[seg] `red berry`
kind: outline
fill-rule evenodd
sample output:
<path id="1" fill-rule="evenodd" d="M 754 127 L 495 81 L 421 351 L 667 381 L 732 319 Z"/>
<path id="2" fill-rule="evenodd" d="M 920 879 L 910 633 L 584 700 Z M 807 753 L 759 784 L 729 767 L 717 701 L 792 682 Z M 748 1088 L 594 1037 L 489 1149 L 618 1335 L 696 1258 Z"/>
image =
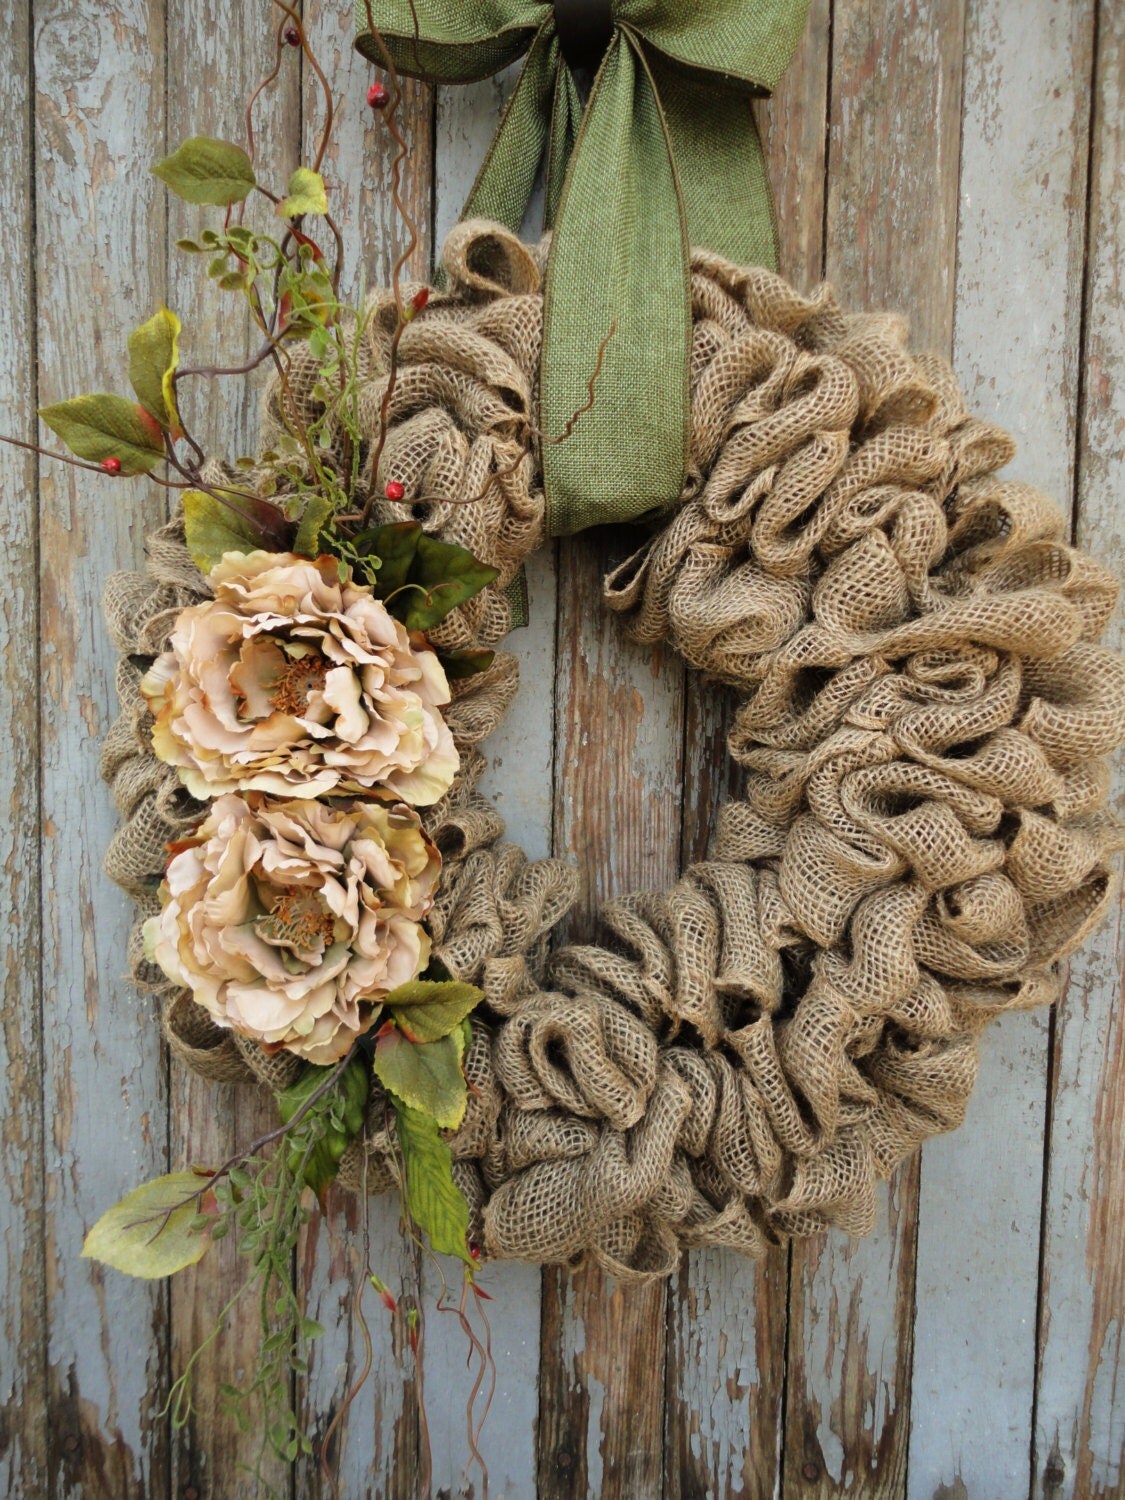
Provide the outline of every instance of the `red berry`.
<path id="1" fill-rule="evenodd" d="M 386 483 L 385 492 L 387 499 L 393 502 L 398 502 L 404 499 L 405 493 L 405 486 L 400 482 L 393 480 Z"/>
<path id="2" fill-rule="evenodd" d="M 292 47 L 296 47 L 300 45 L 301 41 L 301 36 L 299 31 L 296 26 L 289 26 L 284 33 L 284 39 L 287 44 Z"/>
<path id="3" fill-rule="evenodd" d="M 385 108 L 389 100 L 389 92 L 381 82 L 375 81 L 369 88 L 367 94 L 367 102 L 372 109 L 379 110 Z"/>
<path id="4" fill-rule="evenodd" d="M 416 313 L 423 311 L 427 305 L 430 297 L 430 287 L 424 286 L 417 292 L 411 300 L 411 305 Z"/>
<path id="5" fill-rule="evenodd" d="M 112 456 L 104 460 L 101 465 L 102 471 L 110 475 L 116 475 L 120 473 L 122 469 L 122 463 L 119 458 Z"/>

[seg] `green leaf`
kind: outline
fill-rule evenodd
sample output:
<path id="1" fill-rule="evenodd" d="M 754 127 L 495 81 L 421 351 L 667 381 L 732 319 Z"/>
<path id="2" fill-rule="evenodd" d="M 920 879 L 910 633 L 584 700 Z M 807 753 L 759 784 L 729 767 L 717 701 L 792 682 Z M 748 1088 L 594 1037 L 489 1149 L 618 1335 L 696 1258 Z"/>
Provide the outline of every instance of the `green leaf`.
<path id="1" fill-rule="evenodd" d="M 463 1119 L 467 1101 L 467 1089 L 461 1066 L 465 1040 L 459 1029 L 433 1042 L 413 1042 L 396 1030 L 388 1029 L 378 1038 L 373 1065 L 375 1074 L 390 1093 L 403 1103 L 430 1116 L 443 1128 L 456 1128 Z"/>
<path id="2" fill-rule="evenodd" d="M 498 576 L 498 571 L 479 562 L 467 549 L 427 536 L 418 522 L 400 522 L 369 530 L 355 540 L 359 552 L 380 558 L 375 592 L 408 629 L 426 631 L 440 622 L 448 613 L 474 596 Z"/>
<path id="3" fill-rule="evenodd" d="M 182 496 L 188 549 L 197 567 L 206 575 L 228 552 L 247 553 L 259 550 L 284 550 L 293 527 L 274 506 L 242 496 L 232 497 L 234 510 L 210 493 L 188 489 Z"/>
<path id="4" fill-rule="evenodd" d="M 344 1071 L 335 1085 L 310 1108 L 288 1135 L 291 1169 L 296 1171 L 303 1165 L 304 1180 L 319 1196 L 337 1174 L 339 1162 L 347 1146 L 363 1127 L 369 1084 L 366 1062 L 357 1057 Z M 323 1085 L 330 1069 L 306 1063 L 294 1083 L 276 1096 L 283 1125 L 290 1122 L 314 1092 Z M 333 1111 L 339 1123 L 332 1123 Z"/>
<path id="5" fill-rule="evenodd" d="M 401 619 L 408 629 L 424 631 L 432 628 L 454 609 L 473 597 L 498 576 L 498 570 L 480 563 L 468 550 L 423 534 L 418 540 L 416 561 L 409 581 L 420 584 L 426 593 L 411 591 L 403 595 Z"/>
<path id="6" fill-rule="evenodd" d="M 185 201 L 196 204 L 225 206 L 232 202 L 244 200 L 257 182 L 253 167 L 245 151 L 235 144 L 212 138 L 199 136 L 186 139 L 177 150 L 151 168 L 152 172 L 165 183 L 170 190 Z"/>
<path id="7" fill-rule="evenodd" d="M 162 1176 L 135 1189 L 99 1219 L 86 1237 L 81 1254 L 130 1275 L 148 1279 L 165 1277 L 199 1261 L 211 1243 L 211 1230 L 194 1228 L 199 1193 L 207 1188 L 207 1181 L 196 1172 L 186 1171 Z"/>
<path id="8" fill-rule="evenodd" d="M 483 991 L 469 984 L 457 981 L 439 982 L 416 980 L 391 992 L 384 1002 L 404 1036 L 411 1042 L 431 1043 L 449 1035 L 484 998 Z"/>
<path id="9" fill-rule="evenodd" d="M 77 457 L 97 464 L 114 457 L 121 462 L 121 474 L 128 475 L 149 471 L 164 457 L 163 436 L 159 426 L 144 409 L 123 397 L 106 394 L 89 394 L 42 408 L 38 414 Z"/>
<path id="10" fill-rule="evenodd" d="M 311 496 L 305 506 L 293 545 L 293 551 L 302 555 L 315 558 L 320 555 L 320 545 L 319 541 L 321 530 L 333 514 L 333 506 L 330 500 L 324 495 L 318 493 Z"/>
<path id="11" fill-rule="evenodd" d="M 324 181 L 318 172 L 306 167 L 298 167 L 291 175 L 288 186 L 288 196 L 277 206 L 276 213 L 281 218 L 297 218 L 307 215 L 327 215 L 328 203 Z"/>
<path id="12" fill-rule="evenodd" d="M 181 430 L 175 404 L 174 375 L 178 362 L 178 340 L 182 326 L 175 314 L 164 307 L 129 336 L 128 345 L 130 359 L 129 379 L 141 404 L 158 423 L 178 436 Z"/>
<path id="13" fill-rule="evenodd" d="M 467 648 L 459 651 L 439 653 L 439 658 L 448 680 L 460 680 L 488 670 L 495 659 L 495 652 L 479 648 Z"/>
<path id="14" fill-rule="evenodd" d="M 383 598 L 406 584 L 415 561 L 419 541 L 424 531 L 419 523 L 411 521 L 389 524 L 363 532 L 356 540 L 355 547 L 362 555 L 378 557 L 380 563 L 376 593 Z"/>
<path id="15" fill-rule="evenodd" d="M 457 1256 L 470 1266 L 474 1265 L 467 1243 L 469 1217 L 467 1204 L 452 1178 L 452 1152 L 439 1135 L 437 1125 L 429 1116 L 396 1101 L 397 1133 L 405 1164 L 405 1203 L 411 1218 L 428 1235 L 434 1252 Z"/>

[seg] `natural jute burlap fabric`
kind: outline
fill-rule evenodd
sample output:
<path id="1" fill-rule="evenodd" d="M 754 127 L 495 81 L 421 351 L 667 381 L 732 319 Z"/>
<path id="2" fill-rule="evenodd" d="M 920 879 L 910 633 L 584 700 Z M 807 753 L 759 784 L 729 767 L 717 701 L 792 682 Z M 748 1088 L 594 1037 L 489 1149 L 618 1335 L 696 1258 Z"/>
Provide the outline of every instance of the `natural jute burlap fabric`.
<path id="1" fill-rule="evenodd" d="M 574 873 L 557 861 L 527 862 L 478 792 L 479 749 L 516 694 L 515 660 L 500 653 L 489 672 L 458 684 L 449 718 L 464 759 L 457 785 L 427 820 L 446 858 L 441 896 L 430 922 L 441 959 L 488 995 L 466 1066 L 474 1085 L 467 1120 L 451 1143 L 485 1254 L 557 1262 L 589 1254 L 623 1277 L 668 1274 L 685 1246 L 728 1245 L 753 1255 L 784 1236 L 872 1228 L 876 1184 L 927 1137 L 960 1124 L 977 1072 L 977 1037 L 993 1016 L 1055 999 L 1059 964 L 1096 924 L 1112 894 L 1108 858 L 1122 840 L 1106 809 L 1108 753 L 1125 738 L 1125 661 L 1096 643 L 1117 598 L 1113 577 L 1066 542 L 1063 516 L 1038 492 L 995 473 L 1014 453 L 1006 434 L 967 414 L 947 365 L 908 354 L 898 318 L 843 313 L 826 287 L 806 299 L 775 275 L 695 255 L 692 467 L 680 508 L 606 583 L 606 600 L 641 641 L 671 641 L 689 663 L 743 695 L 729 748 L 746 773 L 745 796 L 723 809 L 711 856 L 666 892 L 625 896 L 604 908 L 605 944 L 548 950 L 548 934 L 575 897 Z M 503 588 L 544 534 L 535 438 L 542 256 L 491 225 L 461 225 L 444 248 L 450 285 L 406 331 L 382 474 L 427 497 L 426 524 L 501 568 L 498 584 L 442 624 L 441 643 L 494 645 L 509 627 Z M 137 681 L 144 662 L 161 650 L 176 612 L 205 589 L 174 523 L 150 539 L 148 576 L 118 575 L 108 591 L 124 712 L 105 745 L 104 768 L 125 821 L 107 865 L 146 913 L 155 909 L 165 843 L 201 814 L 151 752 Z M 224 1033 L 148 968 L 134 947 L 134 974 L 160 996 L 172 1050 L 208 1078 L 282 1083 L 298 1065 Z M 375 1092 L 367 1135 L 343 1161 L 344 1184 L 385 1190 L 398 1175 L 385 1101 Z M 383 300 L 364 347 L 366 425 L 375 433 L 394 310 Z M 309 402 L 310 372 L 298 363 L 294 389 Z"/>

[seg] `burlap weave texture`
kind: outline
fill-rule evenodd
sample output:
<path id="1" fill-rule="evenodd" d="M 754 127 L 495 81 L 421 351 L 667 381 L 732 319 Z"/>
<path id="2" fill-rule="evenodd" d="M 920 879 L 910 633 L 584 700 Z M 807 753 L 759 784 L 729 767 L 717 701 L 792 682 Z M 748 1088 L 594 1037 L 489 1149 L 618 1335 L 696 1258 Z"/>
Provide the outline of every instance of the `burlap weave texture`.
<path id="1" fill-rule="evenodd" d="M 745 794 L 723 810 L 711 852 L 669 891 L 621 897 L 604 908 L 604 943 L 549 950 L 549 934 L 575 898 L 575 875 L 559 861 L 526 861 L 477 787 L 483 742 L 516 694 L 515 659 L 500 652 L 490 672 L 460 683 L 449 716 L 464 768 L 448 798 L 426 818 L 445 860 L 442 893 L 430 920 L 438 953 L 451 971 L 482 986 L 488 999 L 467 1062 L 474 1088 L 467 1121 L 451 1142 L 478 1238 L 489 1256 L 567 1262 L 589 1254 L 620 1276 L 668 1274 L 686 1246 L 727 1245 L 753 1255 L 785 1236 L 872 1227 L 876 1185 L 927 1137 L 960 1124 L 977 1074 L 977 1037 L 994 1016 L 1056 998 L 1060 964 L 1099 920 L 1114 892 L 1109 860 L 1122 838 L 1107 810 L 1107 755 L 1125 739 L 1125 662 L 1097 642 L 1116 603 L 1116 581 L 1068 543 L 1063 517 L 1043 495 L 997 473 L 1014 455 L 1008 436 L 967 413 L 947 365 L 909 354 L 900 319 L 843 313 L 826 287 L 804 298 L 777 276 L 695 254 L 692 467 L 679 510 L 606 580 L 606 600 L 640 641 L 670 641 L 690 664 L 741 695 L 729 749 L 745 772 Z M 498 585 L 448 618 L 438 633 L 442 645 L 496 644 L 510 624 L 502 590 L 545 534 L 536 425 L 542 255 L 493 225 L 464 224 L 445 245 L 448 287 L 406 331 L 383 468 L 368 484 L 399 478 L 430 528 L 499 567 Z M 123 708 L 102 762 L 125 821 L 107 865 L 145 914 L 154 909 L 165 843 L 201 814 L 153 756 L 137 685 L 142 662 L 160 651 L 176 612 L 204 589 L 175 523 L 150 539 L 149 576 L 119 575 L 108 591 Z M 236 1041 L 147 968 L 134 944 L 135 975 L 159 992 L 172 1049 L 206 1077 L 284 1082 L 297 1064 Z M 344 1185 L 386 1189 L 398 1172 L 385 1101 L 375 1092 L 367 1134 L 343 1161 Z M 384 386 L 393 305 L 378 299 L 365 354 L 364 424 L 374 433 Z"/>

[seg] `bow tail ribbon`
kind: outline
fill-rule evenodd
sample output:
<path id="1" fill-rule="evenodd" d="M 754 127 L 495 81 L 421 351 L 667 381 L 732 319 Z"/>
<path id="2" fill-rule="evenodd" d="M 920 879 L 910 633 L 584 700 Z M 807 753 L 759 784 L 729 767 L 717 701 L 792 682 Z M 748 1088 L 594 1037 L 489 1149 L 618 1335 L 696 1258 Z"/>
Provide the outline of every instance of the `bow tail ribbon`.
<path id="1" fill-rule="evenodd" d="M 446 35 L 417 58 L 408 39 L 388 37 L 397 67 L 445 79 L 481 75 L 485 63 L 526 52 L 526 61 L 464 210 L 464 217 L 490 217 L 519 232 L 541 168 L 546 163 L 546 219 L 554 230 L 546 278 L 540 396 L 544 478 L 552 534 L 570 534 L 595 524 L 656 515 L 680 501 L 689 457 L 692 314 L 690 248 L 706 247 L 738 263 L 776 266 L 776 234 L 764 159 L 747 88 L 664 50 L 620 17 L 584 107 L 561 53 L 552 13 L 532 6 L 536 24 L 475 41 L 471 64 Z M 604 357 L 591 408 L 570 421 L 586 404 L 600 352 Z M 457 66 L 437 66 L 436 53 L 458 50 Z M 478 9 L 501 8 L 504 0 L 477 0 Z M 375 10 L 393 10 L 403 0 L 379 0 Z M 527 0 L 505 0 L 515 10 L 527 10 Z"/>

